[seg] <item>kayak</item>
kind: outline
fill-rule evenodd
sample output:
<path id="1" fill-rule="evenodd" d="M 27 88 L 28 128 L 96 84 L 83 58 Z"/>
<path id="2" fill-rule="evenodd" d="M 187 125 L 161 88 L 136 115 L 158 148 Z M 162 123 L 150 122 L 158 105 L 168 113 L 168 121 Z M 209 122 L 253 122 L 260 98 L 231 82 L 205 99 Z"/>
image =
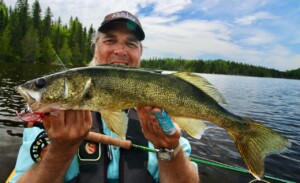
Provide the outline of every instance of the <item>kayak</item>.
<path id="1" fill-rule="evenodd" d="M 15 173 L 15 169 L 13 169 L 11 173 L 7 179 L 5 183 L 9 183 L 10 179 L 14 176 L 16 172 Z"/>

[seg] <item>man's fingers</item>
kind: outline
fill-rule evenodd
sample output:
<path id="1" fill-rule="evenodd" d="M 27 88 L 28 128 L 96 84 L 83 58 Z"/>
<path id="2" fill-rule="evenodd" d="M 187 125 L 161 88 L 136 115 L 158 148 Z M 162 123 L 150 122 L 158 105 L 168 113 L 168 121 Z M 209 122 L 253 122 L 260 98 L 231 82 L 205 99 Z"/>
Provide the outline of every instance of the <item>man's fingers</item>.
<path id="1" fill-rule="evenodd" d="M 87 125 L 89 129 L 90 129 L 92 125 L 92 121 L 91 112 L 89 111 L 84 111 L 85 115 L 85 125 Z"/>
<path id="2" fill-rule="evenodd" d="M 43 124 L 46 130 L 48 130 L 50 127 L 51 122 L 51 118 L 50 113 L 48 116 L 47 114 L 43 120 Z"/>
<path id="3" fill-rule="evenodd" d="M 64 128 L 65 124 L 65 111 L 52 111 L 54 112 L 50 112 L 50 117 L 51 121 L 50 122 L 51 130 L 55 131 L 53 132 L 58 132 L 62 130 Z"/>
<path id="4" fill-rule="evenodd" d="M 75 113 L 75 115 L 72 115 L 76 117 L 76 119 L 74 119 L 73 124 L 69 124 L 71 125 L 75 125 L 77 128 L 81 128 L 85 127 L 83 126 L 85 122 L 85 112 L 83 111 L 74 111 Z M 68 122 L 72 123 L 71 121 Z"/>
<path id="5" fill-rule="evenodd" d="M 147 127 L 147 125 L 145 117 L 145 113 L 142 108 L 137 108 L 137 112 L 139 117 L 142 128 L 148 128 Z M 148 129 L 144 129 L 146 130 Z"/>

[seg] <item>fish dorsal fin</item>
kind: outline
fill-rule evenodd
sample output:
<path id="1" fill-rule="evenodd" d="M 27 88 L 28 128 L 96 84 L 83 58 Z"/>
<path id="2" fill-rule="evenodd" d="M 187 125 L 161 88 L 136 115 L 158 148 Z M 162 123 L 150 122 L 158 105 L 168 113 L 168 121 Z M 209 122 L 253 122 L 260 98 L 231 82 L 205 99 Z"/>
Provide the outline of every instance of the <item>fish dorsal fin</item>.
<path id="1" fill-rule="evenodd" d="M 162 73 L 162 70 L 155 70 L 147 68 L 139 67 L 135 67 L 126 65 L 110 64 L 97 64 L 99 65 L 95 65 L 95 67 L 102 67 L 102 68 L 104 67 L 116 69 L 129 70 L 140 71 L 144 71 L 154 73 L 160 73 L 158 74 Z"/>
<path id="2" fill-rule="evenodd" d="M 170 74 L 177 78 L 181 79 L 193 85 L 203 91 L 219 103 L 226 104 L 226 100 L 225 99 L 219 91 L 205 78 L 199 75 L 193 74 L 195 73 L 185 72 L 179 72 Z"/>
<path id="3" fill-rule="evenodd" d="M 194 138 L 199 139 L 201 138 L 204 132 L 207 128 L 207 127 L 202 121 L 198 119 L 190 118 L 179 116 L 170 116 L 172 120 L 173 121 L 182 129 L 188 133 L 188 134 Z"/>
<path id="4" fill-rule="evenodd" d="M 107 127 L 113 132 L 123 139 L 125 139 L 126 131 L 127 133 L 128 122 L 128 118 L 126 113 L 122 111 L 116 111 L 100 110 L 101 116 Z"/>

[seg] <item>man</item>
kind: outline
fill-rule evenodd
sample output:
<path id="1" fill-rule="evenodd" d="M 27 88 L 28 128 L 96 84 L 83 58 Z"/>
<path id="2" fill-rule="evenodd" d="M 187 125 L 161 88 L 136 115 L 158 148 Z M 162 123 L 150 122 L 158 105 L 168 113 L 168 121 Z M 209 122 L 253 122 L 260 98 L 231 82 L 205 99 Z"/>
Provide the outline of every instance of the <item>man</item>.
<path id="1" fill-rule="evenodd" d="M 149 146 L 158 149 L 158 154 L 164 151 L 173 152 L 174 157 L 170 156 L 169 160 L 163 160 L 163 158 L 157 158 L 154 153 L 146 154 L 147 162 L 145 171 L 140 171 L 136 167 L 140 166 L 145 166 L 139 156 L 143 152 L 130 150 L 129 151 L 121 150 L 115 147 L 100 145 L 90 144 L 90 142 L 83 141 L 90 130 L 91 126 L 99 132 L 107 135 L 116 136 L 108 129 L 98 113 L 91 113 L 88 111 L 72 111 L 74 110 L 60 111 L 54 108 L 50 115 L 46 116 L 43 123 L 51 142 L 50 145 L 43 149 L 43 155 L 41 160 L 34 165 L 28 163 L 28 149 L 37 135 L 43 130 L 34 128 L 30 129 L 25 129 L 24 134 L 23 144 L 20 150 L 16 168 L 17 173 L 13 180 L 14 181 L 18 179 L 18 182 L 68 182 L 107 182 L 150 182 L 154 180 L 153 182 L 169 183 L 184 182 L 199 182 L 197 170 L 187 157 L 190 151 L 190 146 L 186 139 L 180 137 L 181 133 L 178 126 L 175 133 L 171 135 L 166 135 L 160 126 L 154 114 L 156 112 L 162 112 L 161 109 L 149 106 L 136 109 L 130 109 L 127 116 L 131 119 L 129 126 L 139 120 L 138 126 L 128 128 L 127 134 L 130 139 L 130 134 L 138 141 L 142 138 L 133 136 L 141 131 L 143 135 L 149 142 Z M 146 36 L 138 19 L 127 11 L 122 11 L 107 15 L 99 28 L 97 33 L 93 41 L 94 51 L 93 65 L 102 64 L 118 64 L 139 67 L 143 49 L 141 42 Z M 103 153 L 92 160 L 84 157 L 99 151 Z M 149 174 L 151 178 L 144 178 Z M 30 169 L 24 173 L 26 169 Z M 105 156 L 108 162 L 105 161 Z"/>

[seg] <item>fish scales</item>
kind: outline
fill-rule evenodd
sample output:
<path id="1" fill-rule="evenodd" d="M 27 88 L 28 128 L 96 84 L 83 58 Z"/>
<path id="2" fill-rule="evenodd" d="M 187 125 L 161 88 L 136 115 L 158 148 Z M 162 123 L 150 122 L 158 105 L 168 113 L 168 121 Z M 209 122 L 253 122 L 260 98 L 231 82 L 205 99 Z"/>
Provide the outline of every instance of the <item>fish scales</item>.
<path id="1" fill-rule="evenodd" d="M 262 178 L 264 174 L 264 157 L 269 154 L 281 152 L 291 145 L 288 139 L 271 129 L 255 121 L 235 115 L 221 106 L 218 102 L 222 103 L 226 102 L 219 92 L 204 78 L 192 73 L 175 73 L 167 75 L 157 72 L 140 68 L 136 68 L 120 66 L 97 66 L 89 67 L 77 68 L 36 79 L 19 86 L 17 89 L 32 109 L 34 111 L 41 112 L 45 112 L 55 106 L 66 109 L 74 109 L 100 111 L 105 122 L 111 130 L 115 132 L 122 137 L 125 136 L 128 118 L 121 110 L 135 107 L 150 106 L 160 107 L 166 110 L 173 121 L 190 135 L 196 138 L 200 138 L 205 128 L 205 124 L 200 120 L 205 120 L 211 122 L 224 128 L 232 138 L 240 154 L 252 175 L 258 179 Z"/>
<path id="2" fill-rule="evenodd" d="M 113 100 L 112 104 L 115 110 L 118 110 L 126 108 L 149 105 L 161 107 L 167 109 L 169 113 L 174 113 L 178 115 L 188 115 L 191 117 L 199 118 L 199 104 L 204 105 L 206 95 L 199 95 L 199 89 L 188 83 L 168 75 L 163 75 L 148 71 L 134 69 L 120 70 L 110 70 L 104 69 L 100 71 L 96 68 L 91 68 L 90 71 L 85 69 L 83 73 L 79 73 L 92 79 L 94 85 L 94 89 L 100 93 L 108 93 L 109 96 L 114 96 L 117 100 Z M 206 112 L 204 106 L 202 111 Z M 100 96 L 99 100 L 104 100 Z M 127 103 L 125 107 L 123 103 Z M 92 71 L 95 69 L 96 72 Z M 206 109 L 211 109 L 207 107 Z"/>

